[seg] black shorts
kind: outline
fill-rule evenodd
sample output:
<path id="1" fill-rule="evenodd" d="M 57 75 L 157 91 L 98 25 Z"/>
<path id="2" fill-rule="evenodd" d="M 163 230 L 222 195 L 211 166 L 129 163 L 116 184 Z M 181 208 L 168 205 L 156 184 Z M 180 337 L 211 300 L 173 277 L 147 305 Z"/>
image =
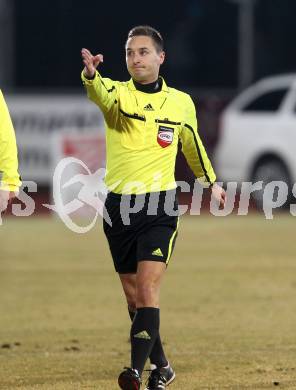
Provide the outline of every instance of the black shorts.
<path id="1" fill-rule="evenodd" d="M 105 204 L 103 227 L 108 241 L 115 268 L 118 273 L 137 273 L 137 263 L 142 260 L 149 260 L 161 262 L 168 264 L 173 251 L 177 235 L 178 221 L 178 206 L 175 189 L 158 193 L 149 193 L 142 195 L 123 195 L 112 193 L 108 194 Z M 107 221 L 109 216 L 112 226 Z M 129 213 L 127 210 L 134 211 Z"/>

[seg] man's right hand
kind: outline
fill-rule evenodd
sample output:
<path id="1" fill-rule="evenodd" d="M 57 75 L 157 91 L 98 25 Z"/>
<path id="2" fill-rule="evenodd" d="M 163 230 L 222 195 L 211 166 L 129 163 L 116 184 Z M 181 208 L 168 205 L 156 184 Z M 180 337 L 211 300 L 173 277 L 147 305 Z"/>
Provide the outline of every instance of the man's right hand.
<path id="1" fill-rule="evenodd" d="M 101 62 L 103 62 L 103 55 L 99 54 L 95 56 L 93 56 L 89 50 L 85 48 L 84 47 L 81 51 L 82 60 L 85 67 L 84 68 L 83 72 L 86 78 L 93 79 L 96 71 L 96 69 Z"/>
<path id="2" fill-rule="evenodd" d="M 1 214 L 3 212 L 7 209 L 8 205 L 12 199 L 16 197 L 18 193 L 18 190 L 16 193 L 11 191 L 1 190 L 0 188 L 0 225 L 2 225 L 2 221 Z"/>

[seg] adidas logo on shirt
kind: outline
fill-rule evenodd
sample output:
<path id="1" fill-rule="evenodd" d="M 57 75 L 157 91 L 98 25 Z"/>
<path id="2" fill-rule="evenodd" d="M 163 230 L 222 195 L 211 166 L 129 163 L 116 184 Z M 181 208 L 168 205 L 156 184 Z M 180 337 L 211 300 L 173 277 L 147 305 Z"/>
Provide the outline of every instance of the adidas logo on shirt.
<path id="1" fill-rule="evenodd" d="M 148 104 L 144 107 L 144 110 L 150 111 L 154 111 L 154 110 L 151 104 L 150 103 Z"/>

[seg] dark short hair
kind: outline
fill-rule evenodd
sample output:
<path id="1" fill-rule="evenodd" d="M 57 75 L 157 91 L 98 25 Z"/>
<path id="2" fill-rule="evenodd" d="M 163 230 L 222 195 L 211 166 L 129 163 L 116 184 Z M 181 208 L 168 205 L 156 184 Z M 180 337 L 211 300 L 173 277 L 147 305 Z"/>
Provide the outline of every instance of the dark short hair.
<path id="1" fill-rule="evenodd" d="M 133 28 L 129 31 L 127 39 L 131 38 L 135 36 L 147 36 L 151 38 L 158 53 L 164 50 L 164 44 L 163 39 L 161 35 L 157 30 L 150 26 L 146 25 L 141 25 Z"/>

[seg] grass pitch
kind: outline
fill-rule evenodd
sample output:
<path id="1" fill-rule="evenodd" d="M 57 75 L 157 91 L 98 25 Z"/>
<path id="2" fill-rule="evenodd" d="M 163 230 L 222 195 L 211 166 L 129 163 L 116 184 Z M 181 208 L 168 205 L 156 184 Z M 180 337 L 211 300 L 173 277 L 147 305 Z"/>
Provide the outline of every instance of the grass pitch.
<path id="1" fill-rule="evenodd" d="M 280 215 L 271 221 L 258 214 L 245 217 L 183 217 L 175 251 L 162 287 L 161 312 L 161 332 L 167 354 L 178 375 L 170 390 L 225 389 L 270 389 L 275 388 L 296 389 L 296 292 L 295 219 L 289 215 Z M 129 318 L 118 278 L 114 271 L 107 245 L 100 225 L 86 235 L 78 235 L 66 229 L 60 221 L 51 218 L 15 219 L 10 218 L 0 228 L 0 389 L 36 389 L 69 390 L 82 389 L 117 390 L 117 377 L 123 366 L 129 365 Z"/>

